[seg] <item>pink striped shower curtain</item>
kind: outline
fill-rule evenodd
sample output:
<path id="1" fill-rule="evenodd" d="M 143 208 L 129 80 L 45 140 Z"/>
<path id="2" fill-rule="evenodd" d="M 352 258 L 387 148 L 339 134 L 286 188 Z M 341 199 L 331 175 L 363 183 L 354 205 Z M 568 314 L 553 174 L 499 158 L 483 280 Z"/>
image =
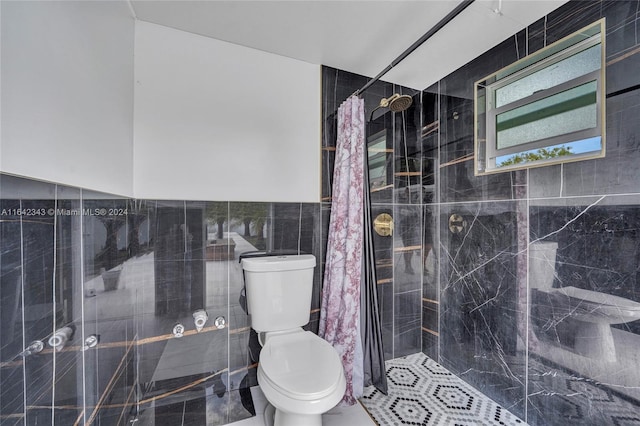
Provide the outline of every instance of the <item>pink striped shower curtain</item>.
<path id="1" fill-rule="evenodd" d="M 342 402 L 352 406 L 363 393 L 363 355 L 360 328 L 360 286 L 362 278 L 363 210 L 363 174 L 365 133 L 364 100 L 352 96 L 341 105 L 338 111 L 338 130 L 332 190 L 332 203 L 329 226 L 325 269 L 319 329 L 319 335 L 332 344 L 342 358 L 347 384 L 347 389 Z"/>

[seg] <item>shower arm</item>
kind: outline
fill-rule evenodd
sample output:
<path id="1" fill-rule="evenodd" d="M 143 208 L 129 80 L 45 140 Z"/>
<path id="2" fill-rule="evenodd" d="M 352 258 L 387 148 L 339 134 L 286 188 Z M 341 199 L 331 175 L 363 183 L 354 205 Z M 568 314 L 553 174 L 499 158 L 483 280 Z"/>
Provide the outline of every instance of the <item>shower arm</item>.
<path id="1" fill-rule="evenodd" d="M 464 0 L 430 29 L 421 37 L 402 53 L 390 64 L 372 79 L 367 82 L 364 86 L 352 94 L 352 96 L 358 96 L 364 92 L 388 72 L 397 65 L 441 29 L 474 2 L 476 0 Z"/>
<path id="2" fill-rule="evenodd" d="M 369 121 L 371 121 L 373 117 L 373 114 L 379 109 L 388 107 L 390 103 L 390 101 L 400 95 L 395 94 L 394 95 L 388 98 L 382 98 L 380 101 L 379 105 L 377 106 L 371 111 Z"/>

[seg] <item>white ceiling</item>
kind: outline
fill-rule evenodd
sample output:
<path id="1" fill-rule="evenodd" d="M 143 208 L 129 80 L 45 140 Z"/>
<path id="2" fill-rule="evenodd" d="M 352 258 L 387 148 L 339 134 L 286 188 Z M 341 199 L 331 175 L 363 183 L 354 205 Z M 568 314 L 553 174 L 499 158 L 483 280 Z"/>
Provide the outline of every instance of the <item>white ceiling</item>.
<path id="1" fill-rule="evenodd" d="M 130 0 L 137 19 L 316 64 L 320 64 L 371 77 L 375 76 L 456 6 L 460 0 L 380 0 L 376 1 L 354 0 L 300 0 L 296 1 L 248 0 L 214 0 L 202 1 L 180 0 Z M 476 0 L 473 4 L 387 74 L 382 79 L 415 89 L 424 89 L 561 5 L 568 0 Z"/>

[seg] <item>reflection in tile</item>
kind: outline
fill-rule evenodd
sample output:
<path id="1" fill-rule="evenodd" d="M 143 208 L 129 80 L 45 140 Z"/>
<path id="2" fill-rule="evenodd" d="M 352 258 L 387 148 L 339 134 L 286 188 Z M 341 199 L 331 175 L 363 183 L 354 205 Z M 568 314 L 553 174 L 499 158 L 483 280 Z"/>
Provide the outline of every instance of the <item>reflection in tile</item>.
<path id="1" fill-rule="evenodd" d="M 634 90 L 607 98 L 607 115 L 606 126 L 607 142 L 606 149 L 607 153 L 605 158 L 565 164 L 563 178 L 563 196 L 570 196 L 633 193 L 637 192 L 637 183 L 640 179 L 640 173 L 636 165 L 640 156 L 640 146 L 637 142 L 637 135 L 640 130 L 640 123 L 635 119 L 640 111 L 640 90 L 634 87 Z"/>
<path id="2" fill-rule="evenodd" d="M 564 165 L 558 165 L 544 167 L 529 169 L 529 198 L 541 198 L 560 197 L 562 189 Z"/>
<path id="3" fill-rule="evenodd" d="M 255 367 L 259 358 L 260 346 L 257 340 L 257 335 L 249 329 L 243 329 L 243 331 L 231 331 L 229 338 L 229 366 L 231 374 L 230 379 L 230 388 L 234 390 L 246 387 L 250 387 L 256 379 Z"/>
<path id="4" fill-rule="evenodd" d="M 514 254 L 517 250 L 515 220 L 515 205 L 511 202 L 442 206 L 441 233 L 443 239 L 440 244 L 441 278 L 446 285 L 442 288 L 440 304 L 440 355 L 442 364 L 479 389 L 484 389 L 489 397 L 506 406 L 519 415 L 524 416 L 524 354 L 518 351 L 518 317 L 516 299 L 516 264 Z M 461 226 L 448 228 L 449 219 L 453 214 L 458 215 L 456 221 Z"/>
<path id="5" fill-rule="evenodd" d="M 620 387 L 612 386 L 606 376 L 594 375 L 592 371 L 584 375 L 559 366 L 542 357 L 531 357 L 529 361 L 529 416 L 531 424 L 559 424 L 571 426 L 576 425 L 635 424 L 640 423 L 638 412 L 640 401 L 619 392 Z M 627 370 L 627 374 L 632 374 L 636 371 L 634 366 L 632 370 Z"/>
<path id="6" fill-rule="evenodd" d="M 199 333 L 186 335 L 180 338 L 172 338 L 166 341 L 162 354 L 158 360 L 151 382 L 154 382 L 221 370 L 227 367 L 227 354 L 225 348 L 227 344 L 227 334 L 225 329 L 220 330 L 208 328 Z"/>
<path id="7" fill-rule="evenodd" d="M 22 280 L 22 263 L 21 252 L 22 238 L 20 217 L 16 215 L 3 214 L 0 223 L 0 300 L 2 308 L 0 312 L 0 322 L 4 330 L 0 335 L 0 361 L 3 365 L 0 369 L 0 381 L 2 385 L 0 392 L 0 422 L 10 424 L 24 424 L 25 407 L 24 402 L 24 363 L 18 355 L 24 350 L 23 344 L 24 324 L 21 318 L 21 307 L 23 303 Z M 0 192 L 4 196 L 0 201 L 0 211 L 9 212 L 20 208 L 20 198 L 4 198 L 8 195 L 13 178 L 8 178 L 0 175 Z"/>
<path id="8" fill-rule="evenodd" d="M 530 353 L 536 355 L 537 363 L 529 362 L 530 415 L 541 423 L 559 415 L 564 424 L 614 424 L 622 419 L 634 422 L 640 399 L 637 371 L 640 329 L 634 315 L 639 299 L 636 290 L 637 263 L 639 248 L 636 232 L 639 218 L 637 196 L 612 196 L 605 199 L 565 198 L 562 203 L 551 203 L 531 206 L 530 213 L 532 239 L 538 240 L 550 236 L 535 243 L 535 250 L 530 249 L 531 328 L 534 334 L 529 341 Z M 573 297 L 565 296 L 564 291 L 579 292 Z M 595 321 L 602 324 L 596 331 L 593 325 Z"/>
<path id="9" fill-rule="evenodd" d="M 407 110 L 397 113 L 391 113 L 393 122 L 393 130 L 394 142 L 393 147 L 394 171 L 394 203 L 405 204 L 419 204 L 421 200 L 421 161 L 422 153 L 419 134 L 421 111 L 420 96 L 415 95 L 415 91 L 400 87 L 393 87 L 401 94 L 412 96 L 413 102 Z"/>
<path id="10" fill-rule="evenodd" d="M 421 205 L 414 205 L 407 204 L 394 206 L 394 235 L 393 239 L 394 251 L 394 276 L 395 292 L 397 293 L 419 289 L 421 286 L 422 242 Z"/>
<path id="11" fill-rule="evenodd" d="M 182 316 L 192 312 L 192 285 L 202 289 L 202 260 L 193 259 L 193 251 L 194 239 L 198 242 L 198 236 L 202 237 L 202 233 L 187 227 L 186 210 L 185 206 L 168 207 L 163 206 L 156 209 L 156 230 L 154 238 L 155 300 L 155 315 L 171 317 Z M 201 299 L 198 306 L 202 306 Z"/>
<path id="12" fill-rule="evenodd" d="M 84 387 L 84 397 L 85 411 L 81 414 L 86 423 L 115 421 L 123 416 L 123 407 L 110 408 L 111 403 L 127 406 L 133 386 L 135 369 L 134 320 L 137 285 L 134 275 L 140 259 L 135 257 L 139 249 L 138 240 L 131 246 L 128 214 L 132 206 L 127 199 L 90 191 L 82 191 L 82 226 L 83 288 L 77 293 L 82 302 L 82 307 L 78 306 L 78 315 L 82 314 L 82 329 L 77 333 L 79 341 L 75 343 L 80 350 L 85 344 L 81 339 L 90 335 L 98 336 L 99 345 L 78 354 L 77 365 L 83 369 L 84 379 L 80 381 Z"/>
<path id="13" fill-rule="evenodd" d="M 394 314 L 394 358 L 409 355 L 421 351 L 422 346 L 421 319 L 421 303 L 420 305 L 421 294 L 420 290 L 416 290 L 396 294 L 394 300 L 396 311 Z"/>
<path id="14" fill-rule="evenodd" d="M 2 176 L 2 209 L 52 209 L 55 214 L 26 221 L 24 215 L 0 222 L 2 299 L 2 324 L 13 332 L 1 334 L 1 424 L 61 423 L 122 424 L 136 419 L 147 424 L 166 424 L 169 418 L 181 424 L 225 424 L 254 415 L 250 386 L 256 386 L 256 361 L 260 350 L 241 301 L 242 271 L 236 255 L 259 248 L 300 249 L 321 257 L 320 204 L 288 204 L 215 202 L 132 200 L 94 192 Z M 54 330 L 68 326 L 70 331 L 64 350 L 56 351 L 45 346 Z M 45 349 L 21 358 L 24 341 L 42 339 Z M 200 333 L 195 328 L 193 310 L 204 309 L 209 316 Z M 177 321 L 185 326 L 184 336 L 178 339 L 171 334 Z M 315 304 L 319 303 L 321 271 L 320 264 L 316 274 Z M 311 313 L 310 329 L 317 330 L 319 313 L 316 307 Z M 86 348 L 84 338 L 96 335 L 97 345 Z M 225 319 L 227 325 L 219 330 L 214 324 L 215 318 Z M 258 217 L 243 216 L 242 211 L 261 211 Z M 27 315 L 23 315 L 22 306 L 29 307 Z M 52 401 L 56 409 L 53 421 Z"/>

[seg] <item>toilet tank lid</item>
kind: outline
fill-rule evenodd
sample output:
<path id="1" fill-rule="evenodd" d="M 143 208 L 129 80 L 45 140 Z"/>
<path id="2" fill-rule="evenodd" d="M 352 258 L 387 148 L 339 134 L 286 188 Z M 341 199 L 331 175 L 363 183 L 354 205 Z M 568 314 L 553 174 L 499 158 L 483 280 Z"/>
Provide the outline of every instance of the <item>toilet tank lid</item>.
<path id="1" fill-rule="evenodd" d="M 274 256 L 262 257 L 246 258 L 242 259 L 242 266 L 245 271 L 256 272 L 282 271 L 306 269 L 312 268 L 316 266 L 316 261 L 315 256 L 307 254 L 305 255 L 294 255 Z"/>

